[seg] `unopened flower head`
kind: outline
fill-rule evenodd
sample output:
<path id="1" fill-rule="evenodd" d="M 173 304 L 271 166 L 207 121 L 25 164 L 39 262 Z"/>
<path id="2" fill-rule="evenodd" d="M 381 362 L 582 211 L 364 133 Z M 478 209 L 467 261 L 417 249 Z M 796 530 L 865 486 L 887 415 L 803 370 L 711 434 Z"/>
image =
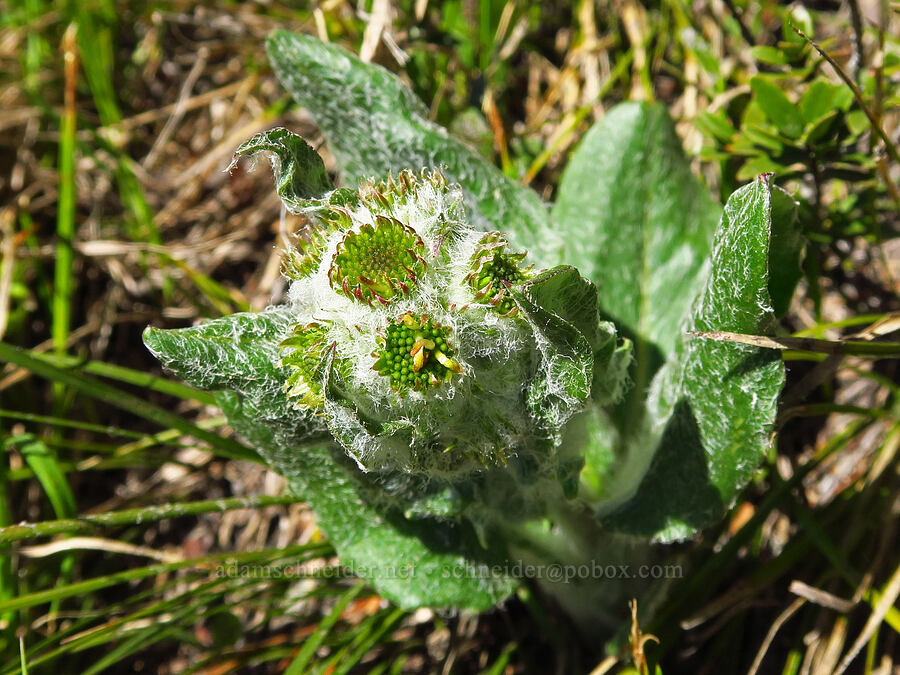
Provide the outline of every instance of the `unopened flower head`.
<path id="1" fill-rule="evenodd" d="M 532 275 L 532 267 L 522 268 L 521 264 L 526 257 L 526 253 L 512 253 L 508 251 L 508 243 L 500 232 L 490 232 L 479 241 L 478 246 L 471 259 L 471 270 L 466 277 L 466 282 L 473 289 L 476 301 L 489 303 L 493 307 L 495 312 L 505 317 L 513 316 L 519 310 L 507 290 L 512 286 L 520 284 Z"/>
<path id="2" fill-rule="evenodd" d="M 381 349 L 372 354 L 378 359 L 372 368 L 390 379 L 391 387 L 399 391 L 410 389 L 418 392 L 428 386 L 439 386 L 442 382 L 449 381 L 454 374 L 463 372 L 460 366 L 453 358 L 455 352 L 450 342 L 450 329 L 433 322 L 426 316 L 417 316 L 407 313 L 387 327 L 381 340 Z"/>
<path id="3" fill-rule="evenodd" d="M 387 304 L 396 293 L 407 294 L 425 272 L 424 244 L 416 231 L 396 219 L 382 215 L 376 215 L 374 226 L 366 223 L 357 231 L 349 231 L 339 243 L 328 273 L 333 289 L 362 302 Z"/>

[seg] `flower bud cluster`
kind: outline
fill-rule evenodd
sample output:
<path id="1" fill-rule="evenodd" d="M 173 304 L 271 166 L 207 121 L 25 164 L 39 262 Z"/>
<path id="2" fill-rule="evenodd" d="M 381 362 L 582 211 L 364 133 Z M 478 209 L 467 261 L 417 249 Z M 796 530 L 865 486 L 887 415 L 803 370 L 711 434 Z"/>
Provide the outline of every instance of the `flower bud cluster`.
<path id="1" fill-rule="evenodd" d="M 415 174 L 407 170 L 383 182 L 364 182 L 357 191 L 339 189 L 314 202 L 305 212 L 311 227 L 285 255 L 284 273 L 292 282 L 289 293 L 295 321 L 291 335 L 282 342 L 281 362 L 291 373 L 283 389 L 296 407 L 322 416 L 336 439 L 363 470 L 454 477 L 506 463 L 507 458 L 550 452 L 559 429 L 549 429 L 529 405 L 526 388 L 546 371 L 546 343 L 517 305 L 516 294 L 536 273 L 525 263 L 526 253 L 512 250 L 503 234 L 477 232 L 466 223 L 460 188 L 447 182 L 438 170 Z"/>

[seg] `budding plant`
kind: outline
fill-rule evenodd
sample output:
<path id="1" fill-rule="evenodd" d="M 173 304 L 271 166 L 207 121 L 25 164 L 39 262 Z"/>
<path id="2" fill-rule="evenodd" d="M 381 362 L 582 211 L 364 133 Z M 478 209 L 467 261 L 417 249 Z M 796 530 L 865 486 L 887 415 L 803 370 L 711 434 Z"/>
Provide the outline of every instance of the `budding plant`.
<path id="1" fill-rule="evenodd" d="M 793 203 L 764 176 L 735 192 L 723 210 L 691 173 L 665 108 L 623 103 L 590 130 L 569 162 L 552 209 L 427 119 L 425 109 L 395 75 L 306 36 L 277 32 L 269 38 L 269 56 L 282 82 L 317 121 L 342 171 L 343 187 L 334 188 L 316 151 L 285 128 L 260 133 L 237 149 L 235 160 L 265 152 L 272 160 L 279 196 L 288 212 L 303 215 L 304 227 L 284 253 L 282 271 L 289 283 L 286 304 L 174 330 L 146 329 L 144 342 L 171 372 L 194 385 L 212 391 L 234 429 L 311 504 L 345 564 L 400 606 L 487 608 L 514 590 L 524 562 L 550 565 L 608 561 L 638 543 L 681 540 L 721 518 L 766 454 L 784 374 L 778 354 L 745 345 L 702 340 L 691 332 L 765 333 L 786 308 L 800 272 Z M 571 607 L 595 579 L 570 577 L 561 595 Z"/>

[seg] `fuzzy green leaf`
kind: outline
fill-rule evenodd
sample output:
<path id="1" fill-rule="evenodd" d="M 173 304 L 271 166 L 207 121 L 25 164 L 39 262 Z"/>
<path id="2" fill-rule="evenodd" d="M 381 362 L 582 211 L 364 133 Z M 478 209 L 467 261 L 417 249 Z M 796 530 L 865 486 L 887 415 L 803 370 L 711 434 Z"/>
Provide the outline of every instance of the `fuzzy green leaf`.
<path id="1" fill-rule="evenodd" d="M 595 351 L 614 341 L 614 331 L 610 325 L 601 323 L 597 309 L 597 289 L 573 267 L 561 266 L 542 273 L 522 286 L 521 290 L 508 289 L 520 310 L 532 328 L 547 365 L 541 377 L 531 383 L 527 396 L 534 413 L 553 427 L 557 427 L 583 403 L 590 397 L 593 385 Z"/>
<path id="2" fill-rule="evenodd" d="M 181 379 L 202 389 L 235 391 L 246 397 L 248 405 L 257 410 L 258 418 L 287 429 L 307 441 L 327 437 L 323 422 L 309 412 L 294 409 L 282 389 L 290 373 L 279 365 L 279 344 L 290 332 L 291 318 L 285 307 L 260 313 L 240 313 L 209 321 L 184 329 L 164 330 L 148 327 L 143 334 L 144 343 L 163 365 Z"/>
<path id="3" fill-rule="evenodd" d="M 597 289 L 593 283 L 581 276 L 578 270 L 571 266 L 560 266 L 541 273 L 523 284 L 522 292 L 528 304 L 532 304 L 574 326 L 586 340 L 591 349 L 597 349 L 609 336 L 601 330 L 601 324 L 598 308 Z"/>
<path id="4" fill-rule="evenodd" d="M 749 334 L 765 333 L 774 321 L 769 288 L 770 247 L 780 229 L 794 227 L 792 220 L 781 222 L 785 212 L 780 207 L 773 209 L 773 193 L 765 176 L 731 195 L 716 235 L 710 274 L 674 353 L 652 383 L 644 433 L 637 436 L 643 445 L 655 438 L 656 451 L 651 464 L 632 499 L 606 521 L 613 529 L 666 541 L 681 539 L 716 521 L 733 502 L 739 489 L 750 479 L 767 450 L 778 399 L 784 380 L 784 367 L 778 352 L 685 335 L 685 331 L 728 331 Z"/>
<path id="5" fill-rule="evenodd" d="M 324 43 L 313 37 L 276 30 L 268 38 L 267 47 L 270 60 L 278 77 L 299 104 L 308 109 L 328 141 L 328 146 L 342 169 L 345 183 L 353 184 L 358 180 L 410 168 L 443 168 L 447 178 L 462 185 L 468 218 L 477 228 L 485 231 L 500 230 L 510 232 L 517 248 L 528 248 L 533 258 L 545 267 L 559 262 L 561 246 L 550 225 L 545 207 L 535 193 L 511 180 L 482 157 L 427 118 L 427 110 L 398 77 L 378 65 L 364 63 L 339 46 Z"/>
<path id="6" fill-rule="evenodd" d="M 630 340 L 617 340 L 615 325 L 600 318 L 596 286 L 582 276 L 576 268 L 569 266 L 560 266 L 544 272 L 522 286 L 526 311 L 530 302 L 540 310 L 531 309 L 529 316 L 533 323 L 540 322 L 542 327 L 534 329 L 545 338 L 551 338 L 551 344 L 556 348 L 563 347 L 556 357 L 562 357 L 567 369 L 582 369 L 582 359 L 589 353 L 578 343 L 577 334 L 583 335 L 590 348 L 593 378 L 590 388 L 591 399 L 600 406 L 619 401 L 627 385 L 632 346 Z M 565 325 L 567 336 L 557 335 L 558 341 L 552 343 L 553 327 L 558 319 Z M 585 392 L 578 390 L 579 399 Z M 573 327 L 578 333 L 571 333 Z"/>
<path id="7" fill-rule="evenodd" d="M 145 329 L 143 337 L 145 345 L 165 366 L 181 379 L 202 389 L 242 389 L 250 382 L 279 378 L 274 364 L 278 362 L 278 344 L 289 332 L 290 318 L 284 308 L 260 313 L 240 313 L 208 321 L 183 329 L 164 330 L 151 327 Z"/>
<path id="8" fill-rule="evenodd" d="M 257 134 L 239 146 L 228 169 L 233 168 L 241 157 L 253 157 L 260 153 L 269 154 L 275 178 L 277 193 L 289 211 L 296 212 L 309 205 L 309 200 L 315 200 L 333 187 L 321 158 L 312 147 L 299 136 L 283 128 L 276 128 Z"/>
<path id="9" fill-rule="evenodd" d="M 561 386 L 566 395 L 575 401 L 589 398 L 593 376 L 593 349 L 586 335 L 572 321 L 580 310 L 589 316 L 592 311 L 596 317 L 596 303 L 592 306 L 584 302 L 587 298 L 581 294 L 582 302 L 569 308 L 572 312 L 566 312 L 567 318 L 563 318 L 545 305 L 556 299 L 567 300 L 565 292 L 559 293 L 560 287 L 581 281 L 576 269 L 569 267 L 559 267 L 542 274 L 524 286 L 521 291 L 509 289 L 519 308 L 531 325 L 538 339 L 539 346 L 546 346 L 545 358 L 548 364 L 545 376 L 538 385 L 540 390 L 546 394 Z M 555 289 L 544 289 L 545 284 L 553 285 Z M 592 328 L 595 334 L 597 330 L 596 320 Z"/>
<path id="10" fill-rule="evenodd" d="M 629 337 L 638 338 L 639 359 L 643 342 L 667 355 L 673 351 L 677 338 L 676 330 L 702 283 L 702 274 L 711 249 L 712 235 L 722 210 L 691 172 L 668 112 L 660 105 L 629 103 L 617 106 L 589 131 L 569 162 L 562 178 L 558 198 L 553 211 L 554 219 L 560 223 L 567 246 L 565 260 L 597 285 L 601 310 Z"/>

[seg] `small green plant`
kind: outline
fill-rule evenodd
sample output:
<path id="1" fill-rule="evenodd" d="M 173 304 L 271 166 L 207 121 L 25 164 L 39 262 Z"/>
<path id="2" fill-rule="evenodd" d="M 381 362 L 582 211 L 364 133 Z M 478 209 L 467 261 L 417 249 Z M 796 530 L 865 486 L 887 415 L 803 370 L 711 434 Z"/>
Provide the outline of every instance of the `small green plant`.
<path id="1" fill-rule="evenodd" d="M 780 356 L 756 347 L 691 338 L 689 330 L 759 334 L 772 330 L 777 313 L 785 309 L 801 271 L 793 203 L 763 176 L 733 194 L 723 210 L 691 173 L 664 107 L 627 103 L 614 109 L 589 132 L 568 164 L 552 209 L 428 120 L 423 107 L 394 75 L 308 37 L 277 31 L 268 42 L 270 58 L 282 82 L 315 117 L 343 171 L 345 187 L 332 187 L 321 159 L 301 138 L 281 128 L 262 133 L 238 148 L 235 159 L 265 151 L 274 157 L 277 190 L 287 210 L 304 215 L 310 225 L 284 257 L 284 275 L 291 281 L 288 304 L 254 314 L 238 314 L 179 330 L 146 329 L 144 342 L 169 370 L 194 385 L 212 391 L 233 427 L 311 503 L 344 563 L 401 606 L 489 607 L 514 589 L 522 562 L 601 569 L 622 542 L 680 540 L 721 518 L 766 453 L 784 376 Z M 597 581 L 578 567 L 560 592 L 577 612 L 594 599 L 578 591 Z"/>
<path id="2" fill-rule="evenodd" d="M 867 145 L 870 123 L 848 87 L 832 84 L 822 76 L 800 86 L 800 95 L 793 101 L 781 87 L 789 86 L 793 78 L 758 75 L 751 79 L 749 93 L 736 98 L 727 109 L 700 114 L 698 125 L 712 140 L 704 152 L 705 158 L 739 163 L 735 175 L 738 180 L 745 180 L 763 172 L 776 172 L 782 179 L 797 181 L 810 197 L 801 201 L 800 216 L 806 233 L 819 243 L 880 232 L 879 222 L 896 209 L 878 178 L 876 163 Z"/>

